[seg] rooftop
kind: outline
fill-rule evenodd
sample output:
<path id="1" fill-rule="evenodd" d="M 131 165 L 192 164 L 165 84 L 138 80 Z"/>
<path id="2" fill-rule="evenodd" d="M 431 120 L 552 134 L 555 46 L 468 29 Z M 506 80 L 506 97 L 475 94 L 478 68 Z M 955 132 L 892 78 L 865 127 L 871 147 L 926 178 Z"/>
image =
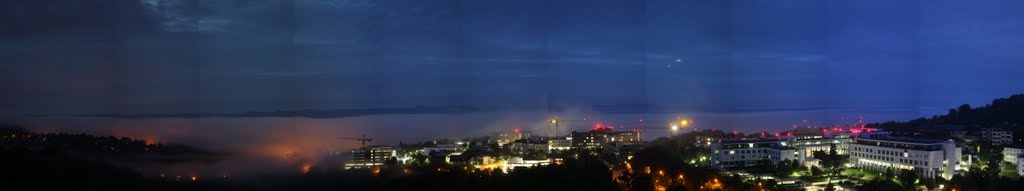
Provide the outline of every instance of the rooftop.
<path id="1" fill-rule="evenodd" d="M 780 142 L 783 140 L 775 139 L 746 139 L 738 140 L 735 139 L 731 140 L 722 140 L 721 143 L 763 143 L 776 142 Z"/>
<path id="2" fill-rule="evenodd" d="M 917 138 L 895 137 L 886 137 L 884 138 L 857 138 L 860 140 L 875 140 L 880 141 L 897 142 L 906 143 L 927 144 L 940 144 L 950 140 L 934 139 Z"/>

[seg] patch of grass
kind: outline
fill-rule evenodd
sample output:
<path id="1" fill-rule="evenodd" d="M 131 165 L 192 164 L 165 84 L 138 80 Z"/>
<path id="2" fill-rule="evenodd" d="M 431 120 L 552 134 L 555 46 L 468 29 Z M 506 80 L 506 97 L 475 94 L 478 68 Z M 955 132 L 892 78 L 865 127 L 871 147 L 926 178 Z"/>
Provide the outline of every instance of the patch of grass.
<path id="1" fill-rule="evenodd" d="M 879 173 L 877 172 L 869 171 L 861 169 L 853 168 L 847 168 L 842 171 L 840 174 L 854 177 L 858 177 L 864 180 L 869 180 L 873 179 L 879 175 Z"/>
<path id="2" fill-rule="evenodd" d="M 1001 164 L 1002 168 L 1001 171 L 1000 176 L 1007 177 L 1015 180 L 1021 178 L 1021 177 L 1017 172 L 1017 166 L 1009 163 L 1005 163 Z"/>

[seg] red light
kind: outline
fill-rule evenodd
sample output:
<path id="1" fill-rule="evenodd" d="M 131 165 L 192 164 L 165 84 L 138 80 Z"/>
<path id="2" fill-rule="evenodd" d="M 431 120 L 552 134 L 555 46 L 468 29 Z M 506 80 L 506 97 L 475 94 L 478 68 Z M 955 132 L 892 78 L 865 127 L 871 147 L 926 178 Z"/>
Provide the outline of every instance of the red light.
<path id="1" fill-rule="evenodd" d="M 516 134 L 520 133 L 520 130 L 517 128 L 515 128 L 514 131 L 514 133 L 518 133 Z"/>

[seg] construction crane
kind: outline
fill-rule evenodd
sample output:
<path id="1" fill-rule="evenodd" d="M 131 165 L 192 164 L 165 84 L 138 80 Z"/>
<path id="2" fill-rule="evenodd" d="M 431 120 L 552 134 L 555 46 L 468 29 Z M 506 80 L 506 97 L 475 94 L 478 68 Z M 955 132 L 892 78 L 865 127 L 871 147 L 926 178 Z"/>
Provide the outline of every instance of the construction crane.
<path id="1" fill-rule="evenodd" d="M 362 145 L 362 147 L 366 147 L 366 143 L 369 142 L 373 141 L 373 139 L 367 138 L 365 134 L 364 135 L 363 133 L 362 138 L 356 138 L 344 137 L 340 137 L 337 139 L 350 140 L 361 141 Z"/>

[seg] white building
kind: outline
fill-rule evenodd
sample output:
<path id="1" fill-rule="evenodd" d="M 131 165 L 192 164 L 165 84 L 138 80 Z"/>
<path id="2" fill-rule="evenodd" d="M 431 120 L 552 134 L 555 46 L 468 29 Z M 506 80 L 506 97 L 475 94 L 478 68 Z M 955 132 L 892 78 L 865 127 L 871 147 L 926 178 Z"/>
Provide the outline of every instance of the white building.
<path id="1" fill-rule="evenodd" d="M 1024 146 L 1006 146 L 1005 148 L 1004 146 L 1002 153 L 1004 158 L 1003 159 L 1004 162 L 1010 163 L 1015 165 L 1019 165 L 1017 156 L 1022 153 L 1024 153 Z"/>
<path id="2" fill-rule="evenodd" d="M 1017 163 L 1016 162 L 1018 176 L 1019 175 L 1024 176 L 1024 153 L 1020 153 L 1016 155 L 1016 159 Z"/>
<path id="3" fill-rule="evenodd" d="M 746 140 L 726 141 L 716 142 L 711 144 L 711 160 L 713 165 L 719 169 L 730 169 L 754 166 L 761 162 L 767 162 L 773 164 L 786 160 L 798 160 L 799 151 L 792 147 L 783 146 L 783 141 L 776 139 L 760 139 L 758 140 Z"/>
<path id="4" fill-rule="evenodd" d="M 550 159 L 532 160 L 524 159 L 520 157 L 512 157 L 504 163 L 502 171 L 509 172 L 518 168 L 530 168 L 539 166 L 543 166 L 551 164 L 552 160 Z"/>
<path id="5" fill-rule="evenodd" d="M 921 176 L 925 178 L 940 176 L 947 179 L 952 178 L 956 170 L 959 170 L 959 166 L 961 155 L 961 148 L 957 148 L 955 142 L 951 140 L 934 140 L 899 138 L 857 138 L 854 143 L 849 145 L 850 161 L 853 166 L 875 171 L 882 172 L 888 169 L 898 170 L 905 169 L 914 170 Z"/>

